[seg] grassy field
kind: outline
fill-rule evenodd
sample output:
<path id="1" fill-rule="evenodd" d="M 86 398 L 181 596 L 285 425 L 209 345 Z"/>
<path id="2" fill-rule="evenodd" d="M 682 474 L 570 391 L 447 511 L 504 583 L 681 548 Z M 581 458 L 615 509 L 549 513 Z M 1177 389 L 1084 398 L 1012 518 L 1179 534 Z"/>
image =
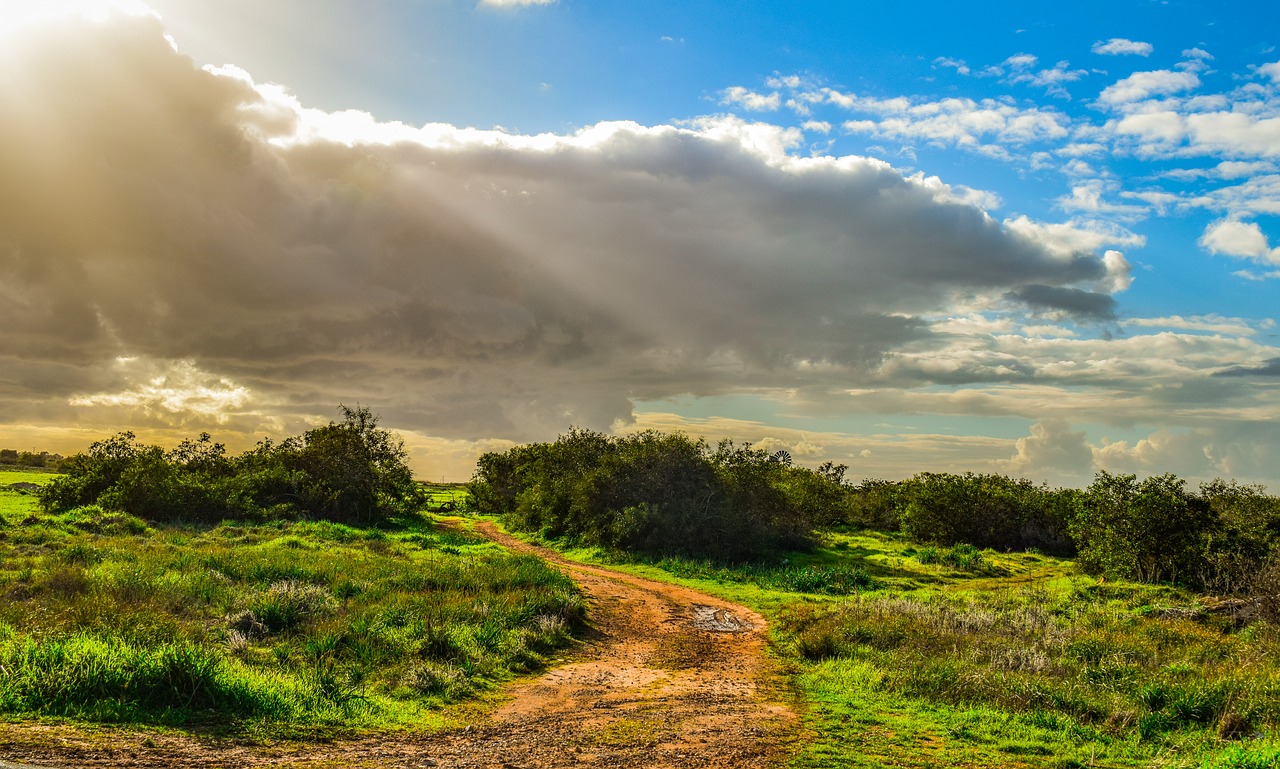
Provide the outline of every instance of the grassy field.
<path id="1" fill-rule="evenodd" d="M 44 483 L 49 474 L 0 471 L 0 715 L 143 724 L 271 736 L 314 736 L 369 729 L 439 728 L 513 674 L 538 668 L 568 641 L 584 615 L 581 598 L 568 580 L 535 559 L 513 555 L 457 526 L 441 527 L 428 516 L 409 516 L 375 528 L 306 521 L 213 525 L 161 525 L 91 507 L 45 516 L 31 494 L 9 488 L 12 483 Z M 807 731 L 794 767 L 970 766 L 1280 768 L 1280 632 L 1266 624 L 1239 628 L 1204 611 L 1194 595 L 1166 587 L 1097 580 L 1080 574 L 1072 561 L 1043 555 L 915 546 L 894 534 L 828 533 L 819 549 L 768 564 L 734 567 L 685 559 L 628 560 L 593 550 L 564 550 L 568 556 L 690 586 L 751 606 L 770 618 L 774 652 L 792 679 Z M 428 507 L 450 513 L 460 490 L 437 488 Z"/>
<path id="2" fill-rule="evenodd" d="M 1204 612 L 1193 595 L 1165 587 L 1100 581 L 1077 573 L 1072 561 L 1036 554 L 918 547 L 893 535 L 869 533 L 829 534 L 821 548 L 768 567 L 734 568 L 670 559 L 655 563 L 630 561 L 593 550 L 566 550 L 571 557 L 690 586 L 751 606 L 770 618 L 775 652 L 793 676 L 807 731 L 794 767 L 964 767 L 979 766 L 1280 768 L 1280 631 L 1260 625 L 1238 631 Z"/>
<path id="3" fill-rule="evenodd" d="M 429 516 L 410 516 L 373 529 L 309 521 L 161 526 L 127 515 L 86 506 L 56 516 L 40 513 L 33 495 L 8 488 L 15 482 L 47 482 L 48 474 L 0 472 L 0 713 L 12 718 L 47 717 L 277 736 L 303 736 L 369 729 L 442 727 L 450 722 L 453 704 L 475 699 L 516 673 L 536 669 L 569 640 L 583 618 L 582 599 L 570 581 L 535 558 L 513 555 L 480 537 L 435 526 Z"/>

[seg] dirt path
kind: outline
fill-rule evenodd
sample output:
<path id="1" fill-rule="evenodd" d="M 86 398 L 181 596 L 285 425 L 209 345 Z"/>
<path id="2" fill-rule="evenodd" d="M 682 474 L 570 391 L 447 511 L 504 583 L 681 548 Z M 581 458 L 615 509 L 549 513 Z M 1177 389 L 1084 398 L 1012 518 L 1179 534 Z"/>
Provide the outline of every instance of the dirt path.
<path id="1" fill-rule="evenodd" d="M 507 687 L 511 699 L 490 717 L 463 730 L 430 735 L 386 736 L 324 745 L 261 747 L 164 735 L 104 734 L 64 728 L 0 724 L 0 759 L 48 766 L 179 767 L 295 766 L 300 767 L 624 767 L 628 769 L 761 768 L 783 764 L 797 719 L 784 702 L 777 672 L 764 653 L 764 619 L 751 610 L 687 589 L 568 561 L 553 552 L 520 542 L 481 522 L 479 531 L 513 550 L 535 553 L 567 571 L 589 597 L 594 633 L 558 666 L 542 675 Z"/>

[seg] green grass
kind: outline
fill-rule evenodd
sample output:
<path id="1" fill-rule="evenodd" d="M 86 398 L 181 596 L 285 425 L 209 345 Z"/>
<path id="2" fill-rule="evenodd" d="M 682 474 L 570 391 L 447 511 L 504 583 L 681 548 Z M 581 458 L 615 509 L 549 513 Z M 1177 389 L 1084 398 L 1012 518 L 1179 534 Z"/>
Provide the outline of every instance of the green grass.
<path id="1" fill-rule="evenodd" d="M 24 490 L 15 490 L 10 488 L 13 484 L 28 483 L 43 485 L 56 476 L 52 473 L 28 470 L 0 470 L 0 530 L 39 510 L 36 497 L 32 492 Z"/>
<path id="2" fill-rule="evenodd" d="M 770 618 L 773 650 L 791 677 L 802 706 L 804 734 L 794 767 L 972 766 L 1280 768 L 1280 630 L 1260 624 L 1239 632 L 1214 619 L 1176 619 L 1193 613 L 1196 597 L 1168 587 L 1098 581 L 1077 573 L 1073 561 L 1037 554 L 918 547 L 893 534 L 831 533 L 814 553 L 789 554 L 786 567 L 816 574 L 860 574 L 872 581 L 850 592 L 814 584 L 778 583 L 759 577 L 779 565 L 734 567 L 670 560 L 644 563 L 589 549 L 563 549 L 570 557 L 696 588 L 752 607 Z"/>
<path id="3" fill-rule="evenodd" d="M 584 617 L 584 603 L 570 580 L 533 557 L 513 555 L 482 537 L 438 527 L 427 517 L 409 516 L 380 529 L 316 521 L 206 526 L 165 526 L 88 506 L 54 516 L 39 513 L 30 496 L 0 489 L 0 713 L 9 718 L 47 717 L 284 736 L 355 730 L 443 726 L 451 717 L 451 707 L 486 695 L 511 676 L 536 669 L 568 642 Z"/>

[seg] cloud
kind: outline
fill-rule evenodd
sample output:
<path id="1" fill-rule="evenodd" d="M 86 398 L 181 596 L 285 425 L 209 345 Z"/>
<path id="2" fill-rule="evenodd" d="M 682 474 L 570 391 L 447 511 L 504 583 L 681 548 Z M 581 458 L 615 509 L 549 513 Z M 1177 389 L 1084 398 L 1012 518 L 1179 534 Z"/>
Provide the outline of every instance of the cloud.
<path id="1" fill-rule="evenodd" d="M 970 69 L 966 63 L 962 60 L 953 59 L 949 57 L 938 57 L 933 62 L 935 66 L 952 68 L 956 70 L 957 74 L 964 76 L 970 74 Z"/>
<path id="2" fill-rule="evenodd" d="M 850 111 L 876 115 L 876 119 L 852 119 L 842 124 L 847 131 L 900 141 L 920 141 L 939 146 L 954 146 L 994 157 L 1008 157 L 1009 148 L 1067 136 L 1065 116 L 1053 110 L 1019 107 L 992 99 L 949 98 L 932 102 L 913 102 L 907 99 L 880 100 L 827 90 L 826 97 L 829 102 Z"/>
<path id="3" fill-rule="evenodd" d="M 768 94 L 761 94 L 739 86 L 734 86 L 723 91 L 720 103 L 726 105 L 736 105 L 750 111 L 770 111 L 777 110 L 781 105 L 781 99 L 779 93 L 775 91 Z"/>
<path id="4" fill-rule="evenodd" d="M 1280 265 L 1280 248 L 1271 248 L 1266 237 L 1256 222 L 1245 222 L 1227 219 L 1210 224 L 1198 242 L 1201 247 L 1212 253 L 1250 259 L 1260 262 Z"/>
<path id="5" fill-rule="evenodd" d="M 1115 320 L 1117 302 L 1108 295 L 1071 288 L 1033 284 L 1010 293 L 1008 296 L 1032 307 L 1048 310 L 1058 310 L 1072 316 L 1091 318 L 1099 320 Z"/>
<path id="6" fill-rule="evenodd" d="M 1203 153 L 1218 152 L 1235 155 L 1270 157 L 1280 157 L 1280 116 L 1261 117 L 1228 111 L 1210 113 L 1192 114 L 1186 117 L 1186 130 L 1198 150 Z"/>
<path id="7" fill-rule="evenodd" d="M 1013 72 L 1002 82 L 1011 83 L 1022 83 L 1045 88 L 1047 93 L 1062 98 L 1070 98 L 1064 84 L 1076 81 L 1090 74 L 1084 69 L 1070 69 L 1069 61 L 1058 61 L 1054 67 L 1037 71 L 1032 71 L 1022 67 L 1015 67 Z"/>
<path id="8" fill-rule="evenodd" d="M 1124 38 L 1112 38 L 1106 41 L 1096 41 L 1090 50 L 1095 54 L 1108 55 L 1135 55 L 1147 57 L 1154 51 L 1153 46 L 1149 43 L 1129 40 Z"/>
<path id="9" fill-rule="evenodd" d="M 1116 224 L 1097 221 L 1075 221 L 1060 223 L 1047 223 L 1035 222 L 1024 216 L 1005 220 L 1004 224 L 1007 229 L 1037 242 L 1054 252 L 1064 256 L 1073 252 L 1084 251 L 1092 252 L 1110 246 L 1140 247 L 1146 243 L 1145 238 Z M 1131 266 L 1122 252 L 1114 249 L 1105 249 L 1103 256 L 1105 275 L 1099 279 L 1098 288 L 1109 293 L 1126 291 L 1133 283 Z"/>
<path id="10" fill-rule="evenodd" d="M 1033 55 L 1025 53 L 1020 53 L 1009 57 L 1005 60 L 1004 64 L 1009 67 L 1015 69 L 1028 69 L 1034 66 L 1038 63 L 1038 58 Z"/>
<path id="11" fill-rule="evenodd" d="M 994 471 L 1013 448 L 1013 441 L 978 435 L 952 435 L 924 432 L 896 434 L 887 431 L 870 434 L 857 434 L 826 430 L 805 430 L 783 427 L 750 420 L 721 417 L 690 417 L 662 411 L 642 411 L 636 415 L 635 422 L 618 428 L 623 432 L 651 429 L 668 432 L 680 431 L 693 436 L 701 436 L 714 443 L 724 438 L 773 450 L 786 449 L 802 464 L 816 466 L 825 460 L 849 466 L 847 478 L 852 481 L 867 478 L 901 479 L 926 467 L 939 472 Z"/>
<path id="12" fill-rule="evenodd" d="M 1179 330 L 1176 323 L 1168 322 L 1158 331 L 1101 338 L 1094 336 L 1044 335 L 1031 328 L 1003 327 L 997 322 L 958 324 L 953 317 L 937 319 L 931 326 L 932 333 L 889 354 L 879 370 L 884 391 L 867 387 L 850 393 L 850 407 L 882 413 L 1005 415 L 1028 419 L 1061 418 L 1075 423 L 1138 424 L 1179 424 L 1195 426 L 1280 419 L 1280 393 L 1259 389 L 1244 379 L 1225 379 L 1213 375 L 1232 365 L 1251 370 L 1280 355 L 1280 349 L 1245 334 Z M 907 386 L 935 387 L 921 390 L 893 389 Z M 941 385 L 964 386 L 956 389 L 936 388 Z"/>
<path id="13" fill-rule="evenodd" d="M 1189 317 L 1175 316 L 1152 318 L 1132 318 L 1125 321 L 1126 325 L 1141 327 L 1149 327 L 1168 328 L 1240 336 L 1254 336 L 1258 330 L 1243 318 L 1228 318 L 1216 315 Z"/>
<path id="14" fill-rule="evenodd" d="M 1200 80 L 1194 73 L 1168 70 L 1154 70 L 1134 73 L 1116 82 L 1102 91 L 1098 100 L 1101 104 L 1118 107 L 1145 100 L 1153 96 L 1179 93 L 1199 86 Z"/>
<path id="15" fill-rule="evenodd" d="M 1280 357 L 1271 359 L 1260 365 L 1254 366 L 1237 366 L 1215 373 L 1215 376 L 1230 377 L 1280 377 Z"/>
<path id="16" fill-rule="evenodd" d="M 1058 485 L 1076 486 L 1087 484 L 1093 465 L 1093 454 L 1086 441 L 1086 432 L 1071 430 L 1069 422 L 1059 419 L 1044 419 L 1031 425 L 1029 436 L 1016 439 L 1016 454 L 1001 465 L 1004 471 L 1014 476 L 1030 478 L 1034 480 L 1046 480 Z"/>
<path id="17" fill-rule="evenodd" d="M 362 401 L 381 411 L 387 424 L 449 440 L 544 440 L 572 424 L 601 428 L 632 419 L 633 400 L 787 387 L 838 388 L 876 378 L 885 356 L 932 335 L 924 314 L 983 301 L 1019 311 L 1059 311 L 1083 321 L 1108 314 L 1116 262 L 1088 249 L 1055 248 L 993 220 L 966 190 L 861 157 L 799 157 L 802 132 L 728 117 L 703 118 L 681 126 L 604 122 L 570 134 L 530 136 L 433 124 L 419 127 L 377 121 L 365 113 L 310 110 L 280 87 L 260 85 L 236 69 L 202 70 L 171 47 L 157 20 L 146 18 L 48 28 L 0 51 L 7 82 L 0 94 L 0 317 L 5 419 L 87 420 L 128 409 L 170 425 L 179 415 L 261 431 L 272 419 L 328 417 L 335 403 Z M 1004 138 L 1054 131 L 1055 120 L 990 106 Z"/>
<path id="18" fill-rule="evenodd" d="M 1275 173 L 1280 167 L 1273 161 L 1223 161 L 1210 168 L 1178 169 L 1164 173 L 1167 177 L 1186 181 L 1203 178 L 1216 179 L 1230 179 L 1245 178 Z"/>
<path id="19" fill-rule="evenodd" d="M 216 377 L 201 371 L 190 361 L 181 360 L 158 366 L 151 364 L 142 376 L 133 375 L 137 384 L 122 391 L 75 395 L 68 400 L 71 406 L 122 406 L 149 411 L 156 410 L 182 416 L 193 415 L 224 420 L 229 412 L 242 409 L 250 399 L 249 390 L 224 377 Z M 151 362 L 121 357 L 116 363 L 123 367 L 136 367 L 140 362 L 144 365 Z"/>
<path id="20" fill-rule="evenodd" d="M 1280 214 L 1280 174 L 1267 173 L 1251 177 L 1240 184 L 1214 189 L 1183 197 L 1182 204 L 1188 207 L 1202 208 L 1222 212 L 1231 217 L 1238 217 L 1262 214 Z"/>
<path id="21" fill-rule="evenodd" d="M 1210 480 L 1216 477 L 1237 479 L 1243 482 L 1261 481 L 1271 476 L 1276 462 L 1280 460 L 1280 447 L 1272 425 L 1252 424 L 1229 424 L 1192 430 L 1160 429 L 1139 440 L 1106 442 L 1094 449 L 1095 462 L 1101 469 L 1143 475 L 1171 472 L 1194 482 Z"/>

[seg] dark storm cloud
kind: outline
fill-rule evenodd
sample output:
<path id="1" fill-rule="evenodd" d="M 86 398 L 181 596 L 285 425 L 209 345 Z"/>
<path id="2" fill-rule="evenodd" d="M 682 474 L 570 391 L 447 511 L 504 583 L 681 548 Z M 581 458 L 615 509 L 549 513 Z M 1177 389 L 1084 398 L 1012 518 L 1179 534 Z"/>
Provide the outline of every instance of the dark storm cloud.
<path id="1" fill-rule="evenodd" d="M 0 52 L 0 358 L 9 361 L 0 389 L 8 403 L 63 403 L 76 394 L 124 391 L 135 384 L 116 358 L 189 362 L 181 381 L 226 377 L 265 402 L 326 414 L 338 400 L 380 403 L 389 419 L 444 435 L 541 436 L 572 423 L 601 427 L 630 416 L 630 398 L 804 385 L 839 386 L 858 382 L 891 351 L 930 333 L 918 316 L 970 302 L 1006 298 L 1087 318 L 1113 318 L 1114 300 L 1093 290 L 1109 277 L 1102 257 L 1086 253 L 1062 256 L 952 197 L 939 183 L 910 178 L 875 160 L 787 157 L 782 132 L 723 119 L 677 128 L 605 123 L 565 137 L 514 137 L 435 126 L 393 142 L 307 133 L 309 122 L 328 120 L 235 76 L 202 71 L 168 44 L 156 19 L 54 27 Z"/>
<path id="2" fill-rule="evenodd" d="M 1237 366 L 1215 373 L 1214 376 L 1223 377 L 1280 377 L 1280 358 L 1273 358 L 1258 366 Z"/>
<path id="3" fill-rule="evenodd" d="M 1116 302 L 1111 296 L 1102 293 L 1086 291 L 1077 288 L 1032 284 L 1010 293 L 1008 296 L 1034 309 L 1060 311 L 1075 317 L 1099 320 L 1116 320 Z"/>

